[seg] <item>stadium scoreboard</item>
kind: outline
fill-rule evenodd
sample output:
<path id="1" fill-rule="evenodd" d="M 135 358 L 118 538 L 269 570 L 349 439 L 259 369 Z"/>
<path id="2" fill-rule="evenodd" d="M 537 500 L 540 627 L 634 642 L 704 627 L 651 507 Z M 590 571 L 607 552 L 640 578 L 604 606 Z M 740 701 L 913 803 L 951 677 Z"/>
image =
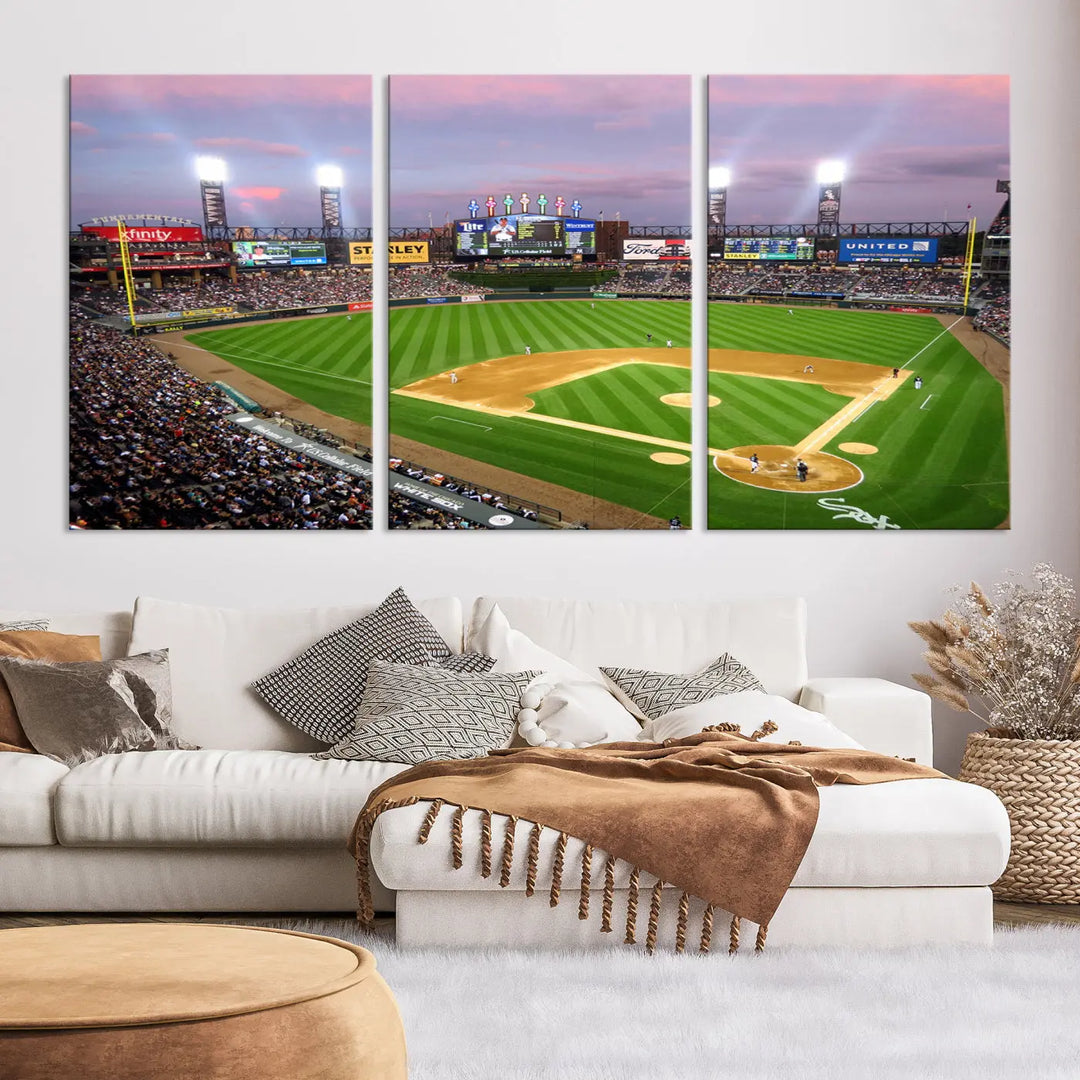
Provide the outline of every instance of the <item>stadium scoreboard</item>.
<path id="1" fill-rule="evenodd" d="M 735 260 L 788 261 L 808 261 L 814 258 L 815 244 L 813 238 L 799 237 L 725 237 L 723 258 Z"/>
<path id="2" fill-rule="evenodd" d="M 905 237 L 878 237 L 842 238 L 839 243 L 837 263 L 912 263 L 933 264 L 938 261 L 938 239 L 933 237 L 906 238 Z"/>
<path id="3" fill-rule="evenodd" d="M 459 220 L 455 222 L 455 256 L 460 257 L 492 257 L 596 255 L 595 221 L 544 215 L 518 214 L 486 218 Z"/>
<path id="4" fill-rule="evenodd" d="M 232 246 L 237 266 L 243 268 L 258 268 L 312 266 L 327 265 L 326 244 L 313 242 L 267 241 L 234 241 Z"/>

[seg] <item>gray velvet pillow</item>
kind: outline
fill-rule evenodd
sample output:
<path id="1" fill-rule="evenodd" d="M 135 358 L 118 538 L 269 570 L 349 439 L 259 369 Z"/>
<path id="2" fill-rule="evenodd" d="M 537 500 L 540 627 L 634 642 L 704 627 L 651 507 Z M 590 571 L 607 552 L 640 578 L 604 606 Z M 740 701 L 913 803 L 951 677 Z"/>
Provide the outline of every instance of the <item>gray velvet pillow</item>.
<path id="1" fill-rule="evenodd" d="M 35 750 L 71 766 L 105 754 L 139 750 L 191 748 L 174 734 L 171 727 L 171 688 L 167 649 L 134 656 L 100 661 L 58 662 L 0 657 L 0 673 L 11 694 L 22 727 Z"/>

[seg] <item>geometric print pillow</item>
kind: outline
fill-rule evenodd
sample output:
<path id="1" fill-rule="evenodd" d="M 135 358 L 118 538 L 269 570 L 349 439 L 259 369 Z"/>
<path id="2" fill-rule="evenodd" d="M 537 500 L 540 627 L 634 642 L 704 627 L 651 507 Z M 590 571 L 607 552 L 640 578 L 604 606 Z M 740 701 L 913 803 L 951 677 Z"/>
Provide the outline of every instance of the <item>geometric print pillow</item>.
<path id="1" fill-rule="evenodd" d="M 0 622 L 0 632 L 47 631 L 49 626 L 49 619 L 33 619 L 31 620 L 23 620 L 4 622 Z"/>
<path id="2" fill-rule="evenodd" d="M 742 691 L 757 691 L 764 692 L 764 688 L 752 671 L 729 654 L 726 653 L 697 673 L 688 675 L 664 673 L 630 668 L 600 668 L 616 695 L 628 709 L 645 720 L 654 720 L 674 710 L 719 696 Z"/>
<path id="3" fill-rule="evenodd" d="M 251 688 L 289 723 L 326 744 L 334 744 L 354 730 L 356 715 L 364 695 L 367 665 L 375 659 L 418 665 L 465 664 L 467 670 L 478 661 L 454 657 L 434 626 L 412 603 L 400 587 L 370 613 L 320 639 L 280 667 L 250 683 Z"/>
<path id="4" fill-rule="evenodd" d="M 523 691 L 540 672 L 530 671 L 495 674 L 467 674 L 374 660 L 368 666 L 367 687 L 356 721 L 356 728 L 330 750 L 312 755 L 316 759 L 375 760 L 413 765 L 432 760 L 476 758 L 510 744 Z"/>

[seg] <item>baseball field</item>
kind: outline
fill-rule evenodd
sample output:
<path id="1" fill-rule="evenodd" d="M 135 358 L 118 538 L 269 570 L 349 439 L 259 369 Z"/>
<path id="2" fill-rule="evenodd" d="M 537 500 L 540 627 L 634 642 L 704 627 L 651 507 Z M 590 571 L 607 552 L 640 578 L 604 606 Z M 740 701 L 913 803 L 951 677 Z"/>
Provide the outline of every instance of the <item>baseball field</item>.
<path id="1" fill-rule="evenodd" d="M 1007 352 L 957 317 L 827 309 L 713 303 L 709 313 L 710 396 L 709 528 L 758 529 L 876 528 L 881 529 L 982 529 L 1005 525 L 1009 511 L 1006 391 L 993 369 L 1007 368 Z M 800 458 L 809 466 L 805 481 L 799 481 L 795 466 Z M 757 453 L 757 470 L 749 459 Z"/>
<path id="2" fill-rule="evenodd" d="M 691 479 L 690 347 L 690 306 L 687 302 L 597 300 L 547 301 L 485 302 L 400 308 L 391 310 L 389 360 L 391 450 L 409 458 L 417 444 L 495 466 L 516 476 L 502 480 L 511 493 L 537 499 L 596 526 L 657 527 L 676 515 L 689 524 Z M 632 510 L 621 521 L 607 513 L 609 503 Z M 544 482 L 543 490 L 533 494 L 530 478 Z M 470 473 L 448 466 L 445 470 L 469 477 Z"/>
<path id="3" fill-rule="evenodd" d="M 717 529 L 922 528 L 996 528 L 1008 522 L 1007 392 L 986 355 L 991 343 L 955 317 L 777 306 L 713 303 L 709 313 L 708 524 Z M 690 523 L 690 305 L 684 301 L 574 300 L 423 305 L 391 309 L 389 370 L 391 453 L 549 505 L 597 527 L 658 528 L 675 515 Z M 371 413 L 371 316 L 357 313 L 191 332 L 185 341 L 332 415 L 368 425 Z M 795 471 L 799 458 L 809 466 L 805 481 Z M 1007 351 L 994 345 L 1007 375 Z"/>

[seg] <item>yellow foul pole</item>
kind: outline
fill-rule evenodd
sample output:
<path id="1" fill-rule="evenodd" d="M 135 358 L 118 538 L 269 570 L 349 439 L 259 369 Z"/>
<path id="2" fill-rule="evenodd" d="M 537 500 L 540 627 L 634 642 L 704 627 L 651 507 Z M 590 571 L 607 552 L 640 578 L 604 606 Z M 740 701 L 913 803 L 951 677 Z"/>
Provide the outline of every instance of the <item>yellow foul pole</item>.
<path id="1" fill-rule="evenodd" d="M 134 284 L 127 238 L 125 221 L 118 220 L 118 235 L 124 284 L 128 306 L 132 334 L 137 336 L 138 332 L 136 321 L 134 305 L 135 301 Z"/>
<path id="2" fill-rule="evenodd" d="M 976 232 L 977 219 L 974 217 L 970 220 L 965 264 L 964 283 L 965 288 L 964 297 L 964 305 L 965 313 L 968 306 L 973 261 L 974 255 Z"/>

